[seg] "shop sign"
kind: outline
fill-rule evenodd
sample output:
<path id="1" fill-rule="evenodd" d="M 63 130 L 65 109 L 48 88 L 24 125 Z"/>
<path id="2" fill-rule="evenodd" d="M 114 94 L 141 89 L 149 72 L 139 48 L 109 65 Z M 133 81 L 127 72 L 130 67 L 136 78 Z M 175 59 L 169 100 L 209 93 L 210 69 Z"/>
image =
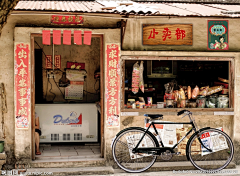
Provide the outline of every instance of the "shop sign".
<path id="1" fill-rule="evenodd" d="M 208 50 L 228 50 L 229 48 L 229 41 L 228 32 L 229 34 L 228 27 L 228 20 L 208 20 Z"/>
<path id="2" fill-rule="evenodd" d="M 106 103 L 106 107 L 107 123 L 107 127 L 118 127 L 119 125 L 119 114 L 120 98 L 119 94 L 120 90 L 120 63 L 119 65 L 120 59 L 120 44 L 106 44 L 106 56 L 105 69 L 106 67 L 105 78 L 106 78 L 105 83 L 106 90 L 105 94 L 106 98 L 105 97 Z"/>
<path id="3" fill-rule="evenodd" d="M 82 16 L 64 16 L 56 15 L 52 15 L 51 18 L 51 22 L 52 24 L 63 25 L 83 25 L 83 22 L 84 20 Z"/>
<path id="4" fill-rule="evenodd" d="M 192 29 L 193 25 L 191 24 L 143 24 L 142 36 L 143 40 L 143 45 L 192 45 L 193 38 L 193 34 Z"/>
<path id="5" fill-rule="evenodd" d="M 30 110 L 31 109 L 30 104 L 30 70 L 29 72 L 30 66 L 30 60 L 29 55 L 30 51 L 29 48 L 30 44 L 19 43 L 15 45 L 15 113 L 16 121 L 15 121 L 17 130 L 18 129 L 27 129 L 29 128 Z"/>

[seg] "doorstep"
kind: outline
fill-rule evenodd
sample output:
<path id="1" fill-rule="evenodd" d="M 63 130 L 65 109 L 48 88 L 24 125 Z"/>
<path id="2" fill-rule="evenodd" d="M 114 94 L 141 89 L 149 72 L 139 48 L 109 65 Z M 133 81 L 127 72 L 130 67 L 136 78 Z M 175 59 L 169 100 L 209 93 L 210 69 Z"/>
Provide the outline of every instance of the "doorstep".
<path id="1" fill-rule="evenodd" d="M 106 166 L 102 167 L 88 167 L 70 168 L 33 168 L 27 169 L 26 175 L 34 175 L 42 173 L 40 174 L 42 175 L 55 175 L 60 176 L 77 175 L 105 175 L 114 174 L 114 171 L 112 167 L 109 167 Z"/>
<path id="2" fill-rule="evenodd" d="M 86 167 L 96 167 L 105 166 L 105 159 L 103 158 L 67 158 L 65 159 L 61 158 L 58 158 L 54 159 L 44 159 L 32 161 L 30 163 L 30 168 L 69 168 Z"/>
<path id="3" fill-rule="evenodd" d="M 155 162 L 153 166 L 146 171 L 144 172 L 149 172 L 166 171 L 171 171 L 176 170 L 174 171 L 183 170 L 197 170 L 191 163 L 190 161 L 180 161 L 176 162 Z M 234 169 L 236 168 L 236 164 L 234 162 L 230 162 L 230 164 L 224 169 Z M 120 169 L 120 168 L 116 168 L 114 169 L 115 173 L 126 173 L 126 172 Z M 204 165 L 204 162 L 203 163 Z"/>
<path id="4" fill-rule="evenodd" d="M 119 175 L 124 175 L 128 173 L 118 168 L 114 169 L 110 166 L 101 166 L 89 167 L 79 166 L 77 169 L 76 167 L 68 168 L 64 167 L 56 168 L 49 168 L 51 167 L 45 168 L 28 168 L 26 174 L 31 175 L 31 172 L 34 176 L 34 172 L 37 173 L 43 173 L 50 172 L 52 176 L 53 175 L 65 176 L 70 175 Z M 152 172 L 150 173 L 165 171 L 177 171 L 198 170 L 188 161 L 183 161 L 179 162 L 156 162 L 151 168 L 144 172 L 142 173 L 147 173 Z M 231 162 L 225 169 L 235 169 L 236 167 L 235 163 Z"/>

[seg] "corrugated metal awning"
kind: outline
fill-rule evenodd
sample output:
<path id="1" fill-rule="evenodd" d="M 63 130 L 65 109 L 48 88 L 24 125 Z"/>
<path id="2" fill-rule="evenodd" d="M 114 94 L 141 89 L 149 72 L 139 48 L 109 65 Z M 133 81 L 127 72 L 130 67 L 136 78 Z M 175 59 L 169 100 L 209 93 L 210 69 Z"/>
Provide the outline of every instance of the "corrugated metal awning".
<path id="1" fill-rule="evenodd" d="M 210 4 L 181 3 L 171 3 L 149 2 L 135 2 L 128 0 L 111 1 L 107 0 L 89 1 L 22 1 L 24 0 L 18 2 L 17 7 L 16 5 L 15 10 L 38 11 L 53 11 L 72 12 L 95 13 L 110 13 L 144 15 L 163 15 L 186 16 L 215 16 L 240 17 L 240 13 L 237 12 L 240 10 L 240 5 Z"/>

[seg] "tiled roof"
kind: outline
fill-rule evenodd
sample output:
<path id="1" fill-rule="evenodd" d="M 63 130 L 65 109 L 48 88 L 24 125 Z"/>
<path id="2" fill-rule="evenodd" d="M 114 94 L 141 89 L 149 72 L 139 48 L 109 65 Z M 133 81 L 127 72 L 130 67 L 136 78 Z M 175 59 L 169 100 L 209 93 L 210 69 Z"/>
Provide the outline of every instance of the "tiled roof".
<path id="1" fill-rule="evenodd" d="M 214 4 L 205 4 L 183 3 L 171 3 L 149 2 L 135 2 L 128 0 L 122 1 L 124 0 L 112 1 L 107 0 L 89 1 L 26 1 L 20 0 L 14 10 L 40 11 L 52 11 L 73 12 L 96 13 L 111 13 L 128 14 L 132 14 L 139 15 L 137 14 L 146 15 L 166 15 L 189 16 L 219 16 L 240 17 L 239 9 L 240 11 L 240 5 Z"/>

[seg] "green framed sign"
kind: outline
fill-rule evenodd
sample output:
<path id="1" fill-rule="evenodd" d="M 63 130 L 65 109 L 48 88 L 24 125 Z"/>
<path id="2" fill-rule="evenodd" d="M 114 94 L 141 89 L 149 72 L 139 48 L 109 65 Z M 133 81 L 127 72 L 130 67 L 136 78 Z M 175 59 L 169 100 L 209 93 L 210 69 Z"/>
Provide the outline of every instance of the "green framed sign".
<path id="1" fill-rule="evenodd" d="M 228 50 L 229 48 L 229 41 L 228 20 L 208 20 L 208 50 Z"/>

